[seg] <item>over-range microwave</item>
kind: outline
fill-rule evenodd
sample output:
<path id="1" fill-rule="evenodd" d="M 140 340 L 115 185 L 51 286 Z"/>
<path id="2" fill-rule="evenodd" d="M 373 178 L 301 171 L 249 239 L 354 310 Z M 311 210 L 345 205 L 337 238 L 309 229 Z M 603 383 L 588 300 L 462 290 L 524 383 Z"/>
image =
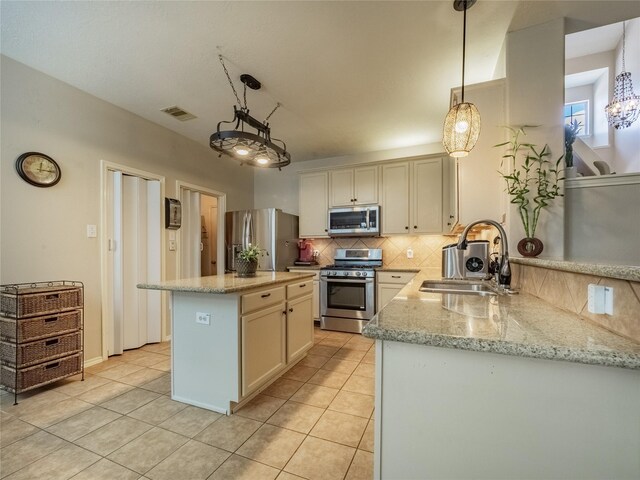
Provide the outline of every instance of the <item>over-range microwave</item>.
<path id="1" fill-rule="evenodd" d="M 380 236 L 380 205 L 369 205 L 367 206 L 330 208 L 328 214 L 328 234 L 333 237 L 338 236 Z"/>

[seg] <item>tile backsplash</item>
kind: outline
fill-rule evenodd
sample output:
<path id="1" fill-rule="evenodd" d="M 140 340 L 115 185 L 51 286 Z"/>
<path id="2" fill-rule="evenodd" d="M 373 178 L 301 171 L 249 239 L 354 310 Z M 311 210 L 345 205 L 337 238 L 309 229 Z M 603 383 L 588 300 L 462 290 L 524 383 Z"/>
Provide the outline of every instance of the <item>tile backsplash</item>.
<path id="1" fill-rule="evenodd" d="M 577 314 L 583 319 L 596 323 L 610 331 L 634 340 L 640 342 L 640 282 L 636 282 L 563 271 L 552 269 L 512 263 L 513 270 L 512 283 L 516 288 L 540 298 L 564 310 Z M 587 304 L 587 289 L 589 284 L 605 285 L 613 288 L 613 315 L 588 313 Z"/>
<path id="2" fill-rule="evenodd" d="M 333 263 L 335 248 L 383 248 L 383 263 L 385 267 L 434 268 L 441 269 L 442 247 L 457 240 L 457 236 L 429 235 L 420 235 L 416 236 L 404 235 L 402 236 L 376 237 L 315 239 L 311 240 L 315 249 L 320 252 L 318 262 L 322 265 L 327 265 Z M 407 249 L 413 250 L 413 258 L 407 258 Z"/>

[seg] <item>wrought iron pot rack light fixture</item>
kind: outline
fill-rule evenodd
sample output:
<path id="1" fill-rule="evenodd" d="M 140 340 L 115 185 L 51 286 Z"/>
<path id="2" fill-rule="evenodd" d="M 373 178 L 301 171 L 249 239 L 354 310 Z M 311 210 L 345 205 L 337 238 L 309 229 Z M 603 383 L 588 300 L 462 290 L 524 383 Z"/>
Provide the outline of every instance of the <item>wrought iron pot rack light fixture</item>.
<path id="1" fill-rule="evenodd" d="M 281 105 L 277 102 L 276 106 L 266 118 L 263 123 L 250 115 L 246 100 L 247 88 L 258 91 L 261 87 L 261 83 L 249 74 L 241 74 L 240 79 L 244 86 L 244 103 L 240 100 L 224 62 L 222 55 L 218 56 L 239 105 L 234 105 L 234 118 L 230 121 L 222 121 L 218 123 L 216 132 L 210 136 L 210 147 L 221 154 L 225 154 L 239 161 L 241 165 L 245 164 L 258 167 L 276 168 L 280 169 L 290 164 L 291 160 L 284 141 L 272 138 L 268 120 Z M 236 123 L 233 130 L 221 130 L 222 124 L 232 124 Z M 248 128 L 256 131 L 254 132 L 245 130 Z"/>
<path id="2" fill-rule="evenodd" d="M 477 0 L 454 0 L 453 4 L 455 11 L 463 11 L 464 15 L 463 26 L 462 82 L 461 93 L 461 102 L 451 107 L 445 119 L 443 130 L 443 144 L 448 154 L 454 157 L 464 157 L 474 148 L 479 136 L 481 124 L 479 111 L 473 103 L 465 102 L 465 88 L 464 84 L 465 76 L 466 44 L 466 18 L 467 10 L 475 4 Z"/>

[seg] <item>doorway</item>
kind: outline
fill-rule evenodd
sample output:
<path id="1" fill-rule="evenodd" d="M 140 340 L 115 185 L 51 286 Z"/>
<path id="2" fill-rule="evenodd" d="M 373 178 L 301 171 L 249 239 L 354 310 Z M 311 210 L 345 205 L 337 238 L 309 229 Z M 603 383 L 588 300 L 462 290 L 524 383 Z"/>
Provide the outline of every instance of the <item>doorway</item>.
<path id="1" fill-rule="evenodd" d="M 160 291 L 142 290 L 135 287 L 139 283 L 160 282 L 164 277 L 164 266 L 162 256 L 162 200 L 164 196 L 164 178 L 150 173 L 132 169 L 124 166 L 103 162 L 102 203 L 102 306 L 103 358 L 113 355 L 122 354 L 124 350 L 138 348 L 148 343 L 161 342 L 163 335 L 163 320 L 162 295 Z"/>
<path id="2" fill-rule="evenodd" d="M 175 186 L 182 204 L 182 224 L 178 235 L 177 278 L 188 278 L 213 275 L 224 274 L 224 215 L 226 208 L 226 197 L 224 193 L 203 187 L 178 181 Z"/>

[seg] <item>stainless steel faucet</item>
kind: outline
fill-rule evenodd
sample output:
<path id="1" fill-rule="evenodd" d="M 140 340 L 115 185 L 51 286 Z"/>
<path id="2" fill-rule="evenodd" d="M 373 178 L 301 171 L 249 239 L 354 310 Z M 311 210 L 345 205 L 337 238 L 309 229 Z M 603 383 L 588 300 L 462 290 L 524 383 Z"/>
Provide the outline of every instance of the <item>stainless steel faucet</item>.
<path id="1" fill-rule="evenodd" d="M 484 224 L 491 225 L 497 228 L 501 238 L 500 246 L 501 251 L 496 280 L 499 286 L 508 289 L 510 288 L 511 274 L 509 259 L 507 235 L 503 227 L 498 223 L 492 220 L 480 220 L 471 223 L 465 228 L 460 237 L 457 248 L 463 250 L 467 249 L 467 236 L 470 230 L 475 226 L 479 224 Z"/>

